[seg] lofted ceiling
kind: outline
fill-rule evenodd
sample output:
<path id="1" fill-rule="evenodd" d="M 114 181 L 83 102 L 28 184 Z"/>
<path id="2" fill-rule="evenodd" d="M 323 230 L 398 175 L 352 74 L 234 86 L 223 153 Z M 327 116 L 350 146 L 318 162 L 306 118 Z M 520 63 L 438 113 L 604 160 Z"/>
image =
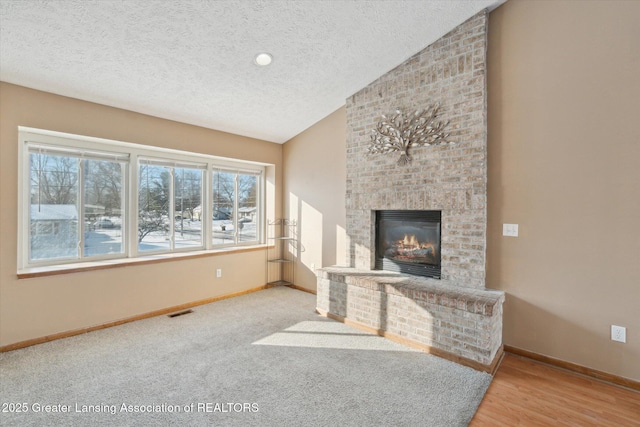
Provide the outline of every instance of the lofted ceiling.
<path id="1" fill-rule="evenodd" d="M 484 8 L 496 8 L 503 0 L 197 0 L 0 0 L 0 80 L 19 85 L 186 123 L 279 143 L 283 143 L 342 106 L 348 97 L 424 48 Z M 266 51 L 274 57 L 271 65 L 261 68 L 253 62 L 255 54 Z"/>

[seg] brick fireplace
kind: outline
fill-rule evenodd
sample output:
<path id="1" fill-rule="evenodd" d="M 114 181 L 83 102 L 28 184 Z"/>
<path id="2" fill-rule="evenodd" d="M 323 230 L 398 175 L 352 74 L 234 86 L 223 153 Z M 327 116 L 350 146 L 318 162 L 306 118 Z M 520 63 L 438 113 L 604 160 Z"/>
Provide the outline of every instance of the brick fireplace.
<path id="1" fill-rule="evenodd" d="M 347 99 L 347 177 L 346 200 L 349 268 L 322 269 L 318 275 L 318 312 L 370 328 L 382 334 L 411 342 L 445 356 L 485 370 L 494 365 L 501 353 L 503 293 L 485 289 L 487 144 L 486 73 L 487 13 L 482 11 L 413 57 Z M 381 210 L 439 211 L 441 215 L 440 279 L 418 277 L 376 270 L 376 212 Z M 408 113 L 424 108 L 438 102 L 442 119 L 450 122 L 447 129 L 454 144 L 412 148 L 412 162 L 404 166 L 397 165 L 398 153 L 367 155 L 371 132 L 382 115 L 400 109 Z"/>

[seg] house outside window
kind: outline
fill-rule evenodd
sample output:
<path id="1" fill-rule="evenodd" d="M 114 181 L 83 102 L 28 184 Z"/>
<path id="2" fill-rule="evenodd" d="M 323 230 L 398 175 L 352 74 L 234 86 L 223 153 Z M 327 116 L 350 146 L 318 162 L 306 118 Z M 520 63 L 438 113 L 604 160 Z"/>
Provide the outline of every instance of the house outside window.
<path id="1" fill-rule="evenodd" d="M 105 154 L 63 150 L 58 147 L 31 144 L 28 151 L 30 184 L 29 189 L 29 263 L 58 260 L 75 260 L 120 257 L 124 255 L 123 238 L 120 225 L 124 200 L 122 190 L 124 168 L 127 162 L 124 154 L 118 157 Z M 96 215 L 96 210 L 102 211 L 102 215 Z M 107 160 L 100 156 L 109 156 Z"/>
<path id="2" fill-rule="evenodd" d="M 78 216 L 76 205 L 54 204 L 36 204 L 32 203 L 30 206 L 30 249 L 31 259 L 49 259 L 59 257 L 75 257 L 77 254 L 77 236 L 76 229 Z"/>

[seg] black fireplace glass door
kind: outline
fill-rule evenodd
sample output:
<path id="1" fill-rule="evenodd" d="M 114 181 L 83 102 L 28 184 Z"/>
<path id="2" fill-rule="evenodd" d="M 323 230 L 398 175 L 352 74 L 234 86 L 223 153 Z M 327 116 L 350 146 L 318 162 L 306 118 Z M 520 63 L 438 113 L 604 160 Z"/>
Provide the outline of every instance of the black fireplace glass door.
<path id="1" fill-rule="evenodd" d="M 376 268 L 380 269 L 440 278 L 441 250 L 441 215 L 440 211 L 377 211 L 376 216 Z"/>

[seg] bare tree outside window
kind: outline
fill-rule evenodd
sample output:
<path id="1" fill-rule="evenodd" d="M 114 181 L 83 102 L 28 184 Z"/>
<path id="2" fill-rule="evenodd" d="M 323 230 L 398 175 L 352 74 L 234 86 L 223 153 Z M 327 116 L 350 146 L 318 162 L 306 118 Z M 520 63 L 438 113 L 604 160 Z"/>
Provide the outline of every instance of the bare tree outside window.
<path id="1" fill-rule="evenodd" d="M 213 244 L 220 244 L 235 243 L 234 217 L 235 215 L 234 209 L 235 197 L 235 174 L 229 172 L 217 171 L 213 173 L 213 189 L 212 224 Z"/>
<path id="2" fill-rule="evenodd" d="M 84 256 L 119 253 L 124 253 L 124 247 L 122 230 L 123 198 L 122 192 L 123 170 L 123 163 L 106 160 L 84 160 L 84 219 L 85 223 L 84 246 Z"/>
<path id="3" fill-rule="evenodd" d="M 78 257 L 78 180 L 79 166 L 77 158 L 57 155 L 30 153 L 30 210 L 29 214 L 30 228 L 30 260 L 38 260 Z"/>
<path id="4" fill-rule="evenodd" d="M 258 223 L 258 213 L 259 175 L 233 172 L 229 171 L 214 171 L 213 176 L 213 245 L 258 241 L 257 227 Z"/>
<path id="5" fill-rule="evenodd" d="M 238 215 L 239 241 L 252 241 L 257 240 L 257 205 L 258 183 L 258 177 L 254 175 L 238 174 Z"/>
<path id="6" fill-rule="evenodd" d="M 124 249 L 121 222 L 123 197 L 122 196 L 123 162 L 111 160 L 91 159 L 54 154 L 30 153 L 30 175 L 31 179 L 30 196 L 30 214 L 31 234 L 30 259 L 34 260 L 87 257 L 123 253 Z M 82 198 L 79 197 L 79 188 L 83 189 Z"/>
<path id="7" fill-rule="evenodd" d="M 59 205 L 72 204 L 76 204 L 78 195 L 77 191 L 78 187 L 78 158 L 55 155 L 32 153 L 30 157 L 31 159 L 31 198 L 32 204 L 54 204 Z"/>
<path id="8" fill-rule="evenodd" d="M 199 218 L 195 218 L 194 209 L 202 205 L 202 191 L 203 171 L 198 169 L 182 168 L 176 168 L 174 171 L 174 203 L 175 221 L 174 226 L 175 246 L 179 247 L 202 246 L 203 242 L 202 237 L 202 224 Z"/>
<path id="9" fill-rule="evenodd" d="M 170 249 L 169 234 L 170 227 L 169 222 L 170 172 L 168 167 L 155 165 L 141 164 L 139 168 L 138 209 L 138 246 L 140 251 L 166 249 Z"/>

